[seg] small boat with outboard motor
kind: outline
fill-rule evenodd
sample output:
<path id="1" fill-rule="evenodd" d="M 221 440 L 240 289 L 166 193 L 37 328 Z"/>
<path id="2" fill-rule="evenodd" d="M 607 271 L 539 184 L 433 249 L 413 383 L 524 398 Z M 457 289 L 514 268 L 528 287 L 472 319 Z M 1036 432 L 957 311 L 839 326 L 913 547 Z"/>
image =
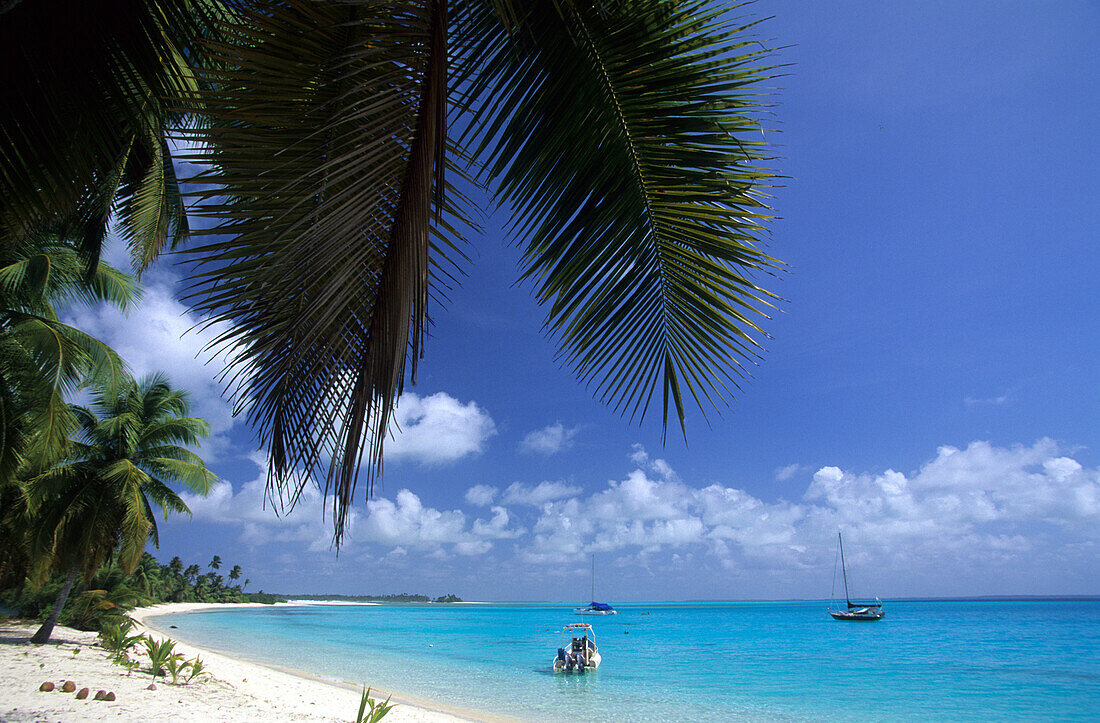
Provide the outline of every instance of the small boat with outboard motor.
<path id="1" fill-rule="evenodd" d="M 602 658 L 598 651 L 592 626 L 586 623 L 575 623 L 564 626 L 561 633 L 560 646 L 553 664 L 554 672 L 575 673 L 583 673 L 596 670 L 602 662 Z"/>

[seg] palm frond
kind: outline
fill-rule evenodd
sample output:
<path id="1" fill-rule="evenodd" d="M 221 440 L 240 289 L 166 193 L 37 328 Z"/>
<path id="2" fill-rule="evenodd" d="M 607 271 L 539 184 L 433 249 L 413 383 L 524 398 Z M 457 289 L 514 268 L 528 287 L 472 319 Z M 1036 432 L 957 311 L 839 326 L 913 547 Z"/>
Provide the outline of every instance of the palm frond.
<path id="1" fill-rule="evenodd" d="M 381 441 L 408 362 L 413 374 L 423 343 L 428 301 L 453 244 L 439 240 L 447 227 L 433 222 L 432 199 L 436 200 L 435 216 L 455 212 L 454 203 L 441 197 L 445 164 L 446 3 L 439 1 L 318 3 L 292 0 L 258 4 L 235 29 L 236 43 L 210 49 L 229 69 L 212 75 L 210 82 L 218 90 L 204 99 L 213 117 L 199 161 L 214 170 L 194 180 L 214 187 L 202 197 L 204 211 L 218 220 L 221 239 L 201 246 L 191 301 L 213 320 L 231 322 L 232 330 L 218 342 L 242 349 L 229 380 L 241 383 L 237 396 L 271 455 L 271 493 L 280 505 L 292 505 L 309 478 L 323 479 L 333 493 L 337 539 L 356 486 L 361 457 L 365 452 L 368 488 L 381 464 Z"/>
<path id="2" fill-rule="evenodd" d="M 0 28 L 0 66 L 9 71 L 0 90 L 0 174 L 0 237 L 5 243 L 20 238 L 43 222 L 72 218 L 80 206 L 99 194 L 124 156 L 131 141 L 149 128 L 150 107 L 166 104 L 183 107 L 194 102 L 194 80 L 183 60 L 193 39 L 208 34 L 210 2 L 195 3 L 190 0 L 121 0 L 99 3 L 71 3 L 64 0 L 40 0 L 19 3 L 4 13 Z M 98 258 L 98 248 L 85 247 L 89 259 Z"/>
<path id="3" fill-rule="evenodd" d="M 530 2 L 514 33 L 473 12 L 466 44 L 491 56 L 469 72 L 471 94 L 489 98 L 478 108 L 479 154 L 503 201 L 514 207 L 513 228 L 523 229 L 525 277 L 535 281 L 538 301 L 548 306 L 547 326 L 562 344 L 561 356 L 600 399 L 632 418 L 643 418 L 654 394 L 660 389 L 665 429 L 671 412 L 684 428 L 686 395 L 690 394 L 702 410 L 724 403 L 758 356 L 764 332 L 759 324 L 777 297 L 756 284 L 759 277 L 782 267 L 761 249 L 769 213 L 762 196 L 772 177 L 761 119 L 766 107 L 761 84 L 776 71 L 766 65 L 767 52 L 750 35 L 752 24 L 734 22 L 724 2 L 625 1 L 612 4 L 575 3 L 564 11 L 553 2 Z"/>

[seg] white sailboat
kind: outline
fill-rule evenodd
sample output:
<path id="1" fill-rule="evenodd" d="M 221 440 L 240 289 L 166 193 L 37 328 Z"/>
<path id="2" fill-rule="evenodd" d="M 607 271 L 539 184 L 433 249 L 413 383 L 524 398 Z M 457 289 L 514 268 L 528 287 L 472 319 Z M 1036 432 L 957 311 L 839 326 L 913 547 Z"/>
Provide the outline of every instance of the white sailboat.
<path id="1" fill-rule="evenodd" d="M 583 615 L 614 615 L 619 613 L 610 604 L 595 601 L 594 588 L 594 553 L 592 559 L 591 586 L 591 601 L 587 606 L 575 608 L 573 613 Z"/>
<path id="2" fill-rule="evenodd" d="M 834 619 L 844 621 L 874 621 L 882 619 L 885 615 L 882 602 L 877 597 L 874 603 L 853 603 L 850 599 L 841 533 L 838 530 L 839 557 L 843 578 L 845 594 L 846 608 L 841 610 L 835 599 L 835 567 L 834 565 L 833 584 L 834 598 L 833 605 L 828 612 Z"/>

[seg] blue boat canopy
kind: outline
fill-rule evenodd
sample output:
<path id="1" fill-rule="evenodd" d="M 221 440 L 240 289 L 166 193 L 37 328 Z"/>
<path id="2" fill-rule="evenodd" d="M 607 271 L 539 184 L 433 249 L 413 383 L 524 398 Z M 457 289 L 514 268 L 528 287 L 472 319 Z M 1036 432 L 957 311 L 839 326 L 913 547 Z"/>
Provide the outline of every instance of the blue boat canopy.
<path id="1" fill-rule="evenodd" d="M 589 609 L 604 611 L 608 611 L 613 609 L 609 604 L 592 601 L 589 605 Z"/>

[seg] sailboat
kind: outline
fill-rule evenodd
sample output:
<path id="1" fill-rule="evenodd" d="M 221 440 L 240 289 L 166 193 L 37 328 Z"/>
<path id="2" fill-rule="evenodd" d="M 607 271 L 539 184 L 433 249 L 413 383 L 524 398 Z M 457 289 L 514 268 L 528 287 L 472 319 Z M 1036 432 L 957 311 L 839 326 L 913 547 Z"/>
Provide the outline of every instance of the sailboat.
<path id="1" fill-rule="evenodd" d="M 574 613 L 584 615 L 613 615 L 619 613 L 610 604 L 595 601 L 594 588 L 594 553 L 592 559 L 591 586 L 591 602 L 585 607 L 574 608 Z"/>
<path id="2" fill-rule="evenodd" d="M 874 603 L 853 603 L 850 598 L 844 557 L 842 537 L 838 530 L 838 539 L 840 560 L 845 590 L 846 609 L 840 609 L 838 605 L 830 608 L 828 612 L 835 620 L 850 621 L 874 621 L 882 619 L 885 615 L 882 602 L 877 597 Z M 835 568 L 834 566 L 833 587 L 835 594 Z"/>

